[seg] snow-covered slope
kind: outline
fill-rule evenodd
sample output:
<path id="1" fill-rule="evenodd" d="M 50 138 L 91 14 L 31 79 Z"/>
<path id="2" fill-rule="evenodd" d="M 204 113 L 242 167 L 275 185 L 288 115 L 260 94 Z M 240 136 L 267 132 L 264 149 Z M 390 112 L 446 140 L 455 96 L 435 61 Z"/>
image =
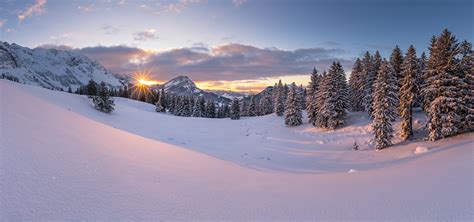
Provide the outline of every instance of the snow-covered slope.
<path id="1" fill-rule="evenodd" d="M 241 99 L 244 97 L 249 95 L 249 93 L 244 93 L 232 91 L 226 90 L 208 90 L 208 91 L 213 93 L 219 96 L 227 98 L 231 100 L 236 99 L 234 98 Z"/>
<path id="2" fill-rule="evenodd" d="M 369 121 L 360 113 L 352 113 L 349 120 L 351 125 L 335 131 L 322 131 L 306 125 L 294 128 L 285 127 L 281 118 L 271 115 L 234 121 L 225 119 L 182 118 L 153 112 L 153 105 L 125 99 L 116 99 L 116 111 L 110 115 L 95 111 L 86 97 L 0 80 L 0 137 L 0 221 L 52 220 L 96 220 L 105 221 L 128 220 L 368 220 L 376 221 L 399 220 L 421 220 L 468 221 L 473 219 L 473 134 L 466 134 L 436 142 L 404 143 L 382 151 L 371 150 Z M 354 138 L 361 144 L 362 151 L 350 151 Z"/>
<path id="3" fill-rule="evenodd" d="M 54 49 L 37 48 L 31 49 L 14 44 L 0 41 L 0 76 L 16 77 L 23 83 L 40 86 L 51 89 L 60 89 L 67 90 L 69 86 L 74 90 L 80 86 L 86 84 L 91 78 L 97 82 L 103 81 L 110 87 L 117 87 L 121 86 L 119 79 L 115 77 L 112 73 L 96 62 L 92 61 L 85 56 L 69 51 L 65 51 Z"/>
<path id="4" fill-rule="evenodd" d="M 198 88 L 195 84 L 189 77 L 185 76 L 178 76 L 161 85 L 158 86 L 158 89 L 164 89 L 166 93 L 171 93 L 175 95 L 187 96 L 204 97 L 204 99 L 226 104 L 230 103 L 231 100 L 225 97 L 216 94 L 211 92 L 208 92 Z"/>

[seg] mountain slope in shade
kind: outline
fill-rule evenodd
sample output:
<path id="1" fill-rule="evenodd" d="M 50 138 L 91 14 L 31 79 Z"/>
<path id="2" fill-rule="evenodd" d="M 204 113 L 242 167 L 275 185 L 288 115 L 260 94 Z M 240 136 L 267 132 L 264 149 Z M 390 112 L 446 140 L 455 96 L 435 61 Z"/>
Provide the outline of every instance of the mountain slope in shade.
<path id="1" fill-rule="evenodd" d="M 211 92 L 206 91 L 198 88 L 195 84 L 189 77 L 185 76 L 178 76 L 161 85 L 156 86 L 159 90 L 164 89 L 166 93 L 170 93 L 175 95 L 186 96 L 193 96 L 197 97 L 199 96 L 203 97 L 207 100 L 216 101 L 214 102 L 220 103 L 227 104 L 232 101 L 228 98 L 224 97 Z"/>
<path id="2" fill-rule="evenodd" d="M 67 90 L 69 86 L 73 90 L 86 83 L 91 79 L 97 82 L 103 81 L 110 87 L 118 88 L 122 85 L 119 79 L 111 72 L 98 63 L 85 56 L 73 52 L 54 49 L 37 48 L 32 49 L 14 44 L 10 44 L 6 42 L 0 42 L 0 76 L 9 77 L 16 77 L 22 83 L 41 86 L 45 88 L 60 90 Z"/>
<path id="3" fill-rule="evenodd" d="M 241 99 L 245 97 L 246 96 L 250 95 L 249 93 L 245 93 L 233 91 L 227 90 L 208 90 L 208 91 L 220 96 L 223 97 L 233 100 L 234 98 Z"/>

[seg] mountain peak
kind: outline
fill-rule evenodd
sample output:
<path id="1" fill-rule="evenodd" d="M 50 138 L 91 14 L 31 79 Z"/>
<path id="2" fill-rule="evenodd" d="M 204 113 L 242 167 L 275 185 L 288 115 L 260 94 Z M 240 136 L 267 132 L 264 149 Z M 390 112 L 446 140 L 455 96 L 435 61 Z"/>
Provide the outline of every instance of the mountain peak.
<path id="1" fill-rule="evenodd" d="M 71 51 L 66 51 L 54 49 L 38 48 L 32 49 L 18 45 L 14 43 L 10 44 L 7 42 L 0 42 L 0 75 L 14 77 L 18 78 L 20 82 L 32 85 L 36 85 L 51 89 L 58 89 L 66 90 L 70 86 L 73 90 L 81 86 L 86 84 L 91 78 L 97 82 L 103 81 L 110 87 L 119 87 L 122 85 L 119 79 L 101 65 L 85 56 Z"/>

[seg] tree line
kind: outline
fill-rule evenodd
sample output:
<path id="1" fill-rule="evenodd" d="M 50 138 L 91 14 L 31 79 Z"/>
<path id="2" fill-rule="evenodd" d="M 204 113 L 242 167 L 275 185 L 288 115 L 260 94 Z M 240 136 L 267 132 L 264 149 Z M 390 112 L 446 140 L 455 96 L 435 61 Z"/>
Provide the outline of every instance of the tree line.
<path id="1" fill-rule="evenodd" d="M 176 116 L 214 118 L 229 118 L 236 120 L 243 116 L 259 116 L 274 113 L 278 116 L 283 116 L 286 126 L 297 126 L 303 123 L 302 110 L 306 110 L 309 123 L 316 127 L 334 129 L 346 124 L 347 111 L 366 112 L 372 120 L 376 149 L 383 149 L 391 145 L 394 132 L 393 123 L 398 117 L 401 121 L 401 136 L 405 141 L 413 136 L 413 109 L 420 109 L 426 113 L 428 118 L 428 139 L 432 141 L 465 132 L 474 131 L 474 86 L 472 44 L 466 40 L 459 43 L 455 36 L 446 29 L 439 35 L 432 37 L 428 48 L 429 56 L 422 52 L 419 58 L 415 48 L 412 44 L 405 53 L 396 45 L 388 59 L 382 57 L 377 50 L 373 55 L 367 51 L 361 58 L 357 58 L 352 68 L 349 80 L 347 81 L 344 69 L 338 61 L 333 62 L 328 70 L 320 73 L 315 67 L 310 76 L 310 81 L 307 87 L 283 84 L 281 80 L 264 93 L 260 93 L 259 98 L 255 95 L 239 99 L 235 98 L 230 104 L 219 104 L 201 97 L 175 95 L 164 91 L 151 91 L 147 94 L 135 96 L 128 87 L 108 90 L 103 89 L 108 95 L 125 97 L 155 104 L 157 112 L 168 112 Z M 90 95 L 89 84 L 77 89 L 76 93 Z"/>

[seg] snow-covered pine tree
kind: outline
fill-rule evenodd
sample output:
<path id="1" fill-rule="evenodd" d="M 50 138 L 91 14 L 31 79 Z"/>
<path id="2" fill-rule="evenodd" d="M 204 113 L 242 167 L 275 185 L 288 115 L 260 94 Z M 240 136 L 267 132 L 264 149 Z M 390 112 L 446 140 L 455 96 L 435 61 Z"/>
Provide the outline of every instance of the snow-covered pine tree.
<path id="1" fill-rule="evenodd" d="M 413 134 L 412 119 L 412 109 L 415 97 L 415 95 L 419 93 L 418 90 L 416 79 L 418 70 L 418 63 L 416 55 L 416 51 L 413 45 L 410 45 L 405 57 L 401 66 L 401 73 L 403 77 L 399 95 L 400 95 L 399 106 L 400 116 L 402 121 L 401 128 L 401 136 L 403 140 L 407 139 Z"/>
<path id="2" fill-rule="evenodd" d="M 181 96 L 176 96 L 175 99 L 176 97 L 175 104 L 175 109 L 173 115 L 180 116 L 182 116 L 183 111 L 184 107 L 183 97 Z"/>
<path id="3" fill-rule="evenodd" d="M 392 53 L 390 57 L 390 63 L 394 70 L 395 71 L 398 83 L 398 88 L 399 86 L 400 88 L 403 77 L 401 73 L 401 66 L 403 62 L 403 53 L 397 44 L 394 49 L 393 48 Z"/>
<path id="4" fill-rule="evenodd" d="M 422 52 L 421 56 L 418 60 L 418 68 L 415 80 L 415 86 L 417 87 L 416 91 L 418 92 L 415 96 L 413 104 L 413 107 L 422 107 L 423 101 L 423 93 L 422 95 L 421 90 L 425 85 L 424 81 L 424 77 L 427 69 L 427 60 L 425 52 Z"/>
<path id="5" fill-rule="evenodd" d="M 284 87 L 280 79 L 276 89 L 277 90 L 275 99 L 274 104 L 274 112 L 275 112 L 277 116 L 282 116 L 284 113 L 284 105 L 285 99 L 284 101 L 285 94 L 284 96 L 285 91 Z"/>
<path id="6" fill-rule="evenodd" d="M 240 119 L 240 103 L 238 99 L 236 98 L 234 98 L 231 104 L 230 111 L 230 117 L 232 120 L 236 120 Z"/>
<path id="7" fill-rule="evenodd" d="M 316 119 L 318 110 L 318 104 L 316 100 L 316 93 L 318 92 L 320 81 L 321 78 L 316 69 L 314 67 L 310 77 L 311 81 L 309 83 L 307 88 L 306 105 L 306 109 L 308 118 L 310 123 L 314 126 L 316 125 Z"/>
<path id="8" fill-rule="evenodd" d="M 364 102 L 365 110 L 369 115 L 369 116 L 373 117 L 372 113 L 373 93 L 374 83 L 376 78 L 376 74 L 374 68 L 373 59 L 369 52 L 366 52 L 362 60 L 362 71 L 364 78 L 365 76 L 364 87 Z"/>
<path id="9" fill-rule="evenodd" d="M 176 110 L 176 98 L 173 94 L 169 94 L 168 97 L 169 104 L 168 111 L 170 113 L 174 115 L 176 111 L 175 108 Z"/>
<path id="10" fill-rule="evenodd" d="M 329 77 L 325 70 L 323 72 L 319 79 L 319 86 L 317 91 L 315 95 L 315 99 L 314 100 L 317 105 L 316 111 L 317 111 L 315 120 L 313 125 L 318 126 L 316 127 L 326 128 L 327 126 L 327 115 L 323 115 L 322 108 L 324 106 L 327 99 L 329 95 Z"/>
<path id="11" fill-rule="evenodd" d="M 288 126 L 297 126 L 302 124 L 302 119 L 301 104 L 300 106 L 298 99 L 299 101 L 300 92 L 295 84 L 293 83 L 291 87 L 289 88 L 289 92 L 287 98 L 285 102 L 285 124 Z"/>
<path id="12" fill-rule="evenodd" d="M 248 116 L 253 117 L 253 116 L 257 116 L 258 114 L 258 110 L 257 103 L 255 97 L 255 95 L 252 95 L 250 101 L 250 105 L 249 103 L 247 114 L 248 112 Z"/>
<path id="13" fill-rule="evenodd" d="M 271 114 L 273 111 L 273 107 L 272 102 L 271 95 L 265 95 L 264 97 L 260 99 L 259 108 L 259 115 L 264 115 Z"/>
<path id="14" fill-rule="evenodd" d="M 240 111 L 240 116 L 248 116 L 248 111 L 249 103 L 244 97 L 241 101 L 240 99 L 240 105 L 239 103 Z"/>
<path id="15" fill-rule="evenodd" d="M 200 96 L 201 97 L 198 97 L 195 103 L 193 113 L 193 117 L 206 117 L 206 106 L 204 98 Z"/>
<path id="16" fill-rule="evenodd" d="M 224 105 L 224 112 L 223 110 L 224 114 L 224 118 L 229 118 L 230 116 L 230 109 L 229 105 Z"/>
<path id="17" fill-rule="evenodd" d="M 86 86 L 86 95 L 91 96 L 97 95 L 98 91 L 98 87 L 99 87 L 97 83 L 93 80 L 91 78 Z"/>
<path id="18" fill-rule="evenodd" d="M 394 118 L 396 107 L 397 99 L 397 95 L 396 78 L 395 73 L 388 61 L 384 60 L 379 70 L 379 71 L 375 86 L 374 101 L 373 107 L 374 109 L 374 117 L 373 121 L 372 126 L 375 136 L 375 149 L 383 149 L 390 146 L 392 144 L 391 140 L 393 137 L 393 130 L 392 123 L 391 119 Z"/>
<path id="19" fill-rule="evenodd" d="M 446 28 L 436 40 L 430 51 L 430 56 L 428 64 L 428 69 L 425 78 L 426 83 L 422 91 L 424 98 L 425 111 L 428 113 L 428 120 L 429 140 L 434 141 L 446 137 L 455 135 L 462 132 L 465 124 L 463 124 L 469 109 L 467 104 L 465 104 L 464 97 L 469 94 L 468 90 L 473 87 L 468 85 L 467 77 L 459 68 L 460 61 L 458 58 L 460 51 L 459 44 L 455 36 L 449 31 Z"/>
<path id="20" fill-rule="evenodd" d="M 463 123 L 462 132 L 470 132 L 474 131 L 474 57 L 471 43 L 465 40 L 460 44 L 460 63 L 459 68 L 461 73 L 463 73 L 468 88 L 466 90 L 468 92 L 464 94 L 463 101 L 467 105 L 467 109 L 466 113 L 463 113 Z"/>
<path id="21" fill-rule="evenodd" d="M 215 118 L 216 116 L 216 107 L 214 102 L 209 100 L 210 101 L 207 101 L 206 105 L 207 117 L 210 118 Z"/>
<path id="22" fill-rule="evenodd" d="M 357 58 L 354 64 L 349 81 L 350 91 L 350 102 L 352 111 L 364 111 L 365 109 L 364 101 L 365 77 L 363 73 L 361 59 Z"/>
<path id="23" fill-rule="evenodd" d="M 156 106 L 155 111 L 158 112 L 166 112 L 166 95 L 164 91 L 164 89 L 162 89 L 159 95 L 158 100 L 156 103 Z"/>
<path id="24" fill-rule="evenodd" d="M 378 72 L 378 71 L 380 68 L 382 62 L 382 58 L 378 50 L 377 50 L 372 58 L 373 60 L 372 62 L 374 71 L 376 76 L 377 76 Z"/>
<path id="25" fill-rule="evenodd" d="M 321 83 L 319 92 L 316 99 L 321 101 L 321 105 L 318 111 L 318 115 L 316 123 L 319 127 L 334 129 L 339 126 L 345 124 L 346 110 L 349 104 L 348 101 L 348 88 L 346 83 L 344 70 L 339 62 L 333 62 L 326 77 L 324 77 Z"/>
<path id="26" fill-rule="evenodd" d="M 93 99 L 92 100 L 96 109 L 102 112 L 109 113 L 111 113 L 114 109 L 114 102 L 113 98 L 110 97 L 109 92 L 104 82 L 101 82 L 97 89 L 96 95 L 93 95 L 89 97 Z"/>
<path id="27" fill-rule="evenodd" d="M 297 89 L 299 92 L 298 100 L 298 104 L 300 104 L 300 109 L 303 110 L 306 108 L 305 105 L 305 90 L 301 84 Z"/>

